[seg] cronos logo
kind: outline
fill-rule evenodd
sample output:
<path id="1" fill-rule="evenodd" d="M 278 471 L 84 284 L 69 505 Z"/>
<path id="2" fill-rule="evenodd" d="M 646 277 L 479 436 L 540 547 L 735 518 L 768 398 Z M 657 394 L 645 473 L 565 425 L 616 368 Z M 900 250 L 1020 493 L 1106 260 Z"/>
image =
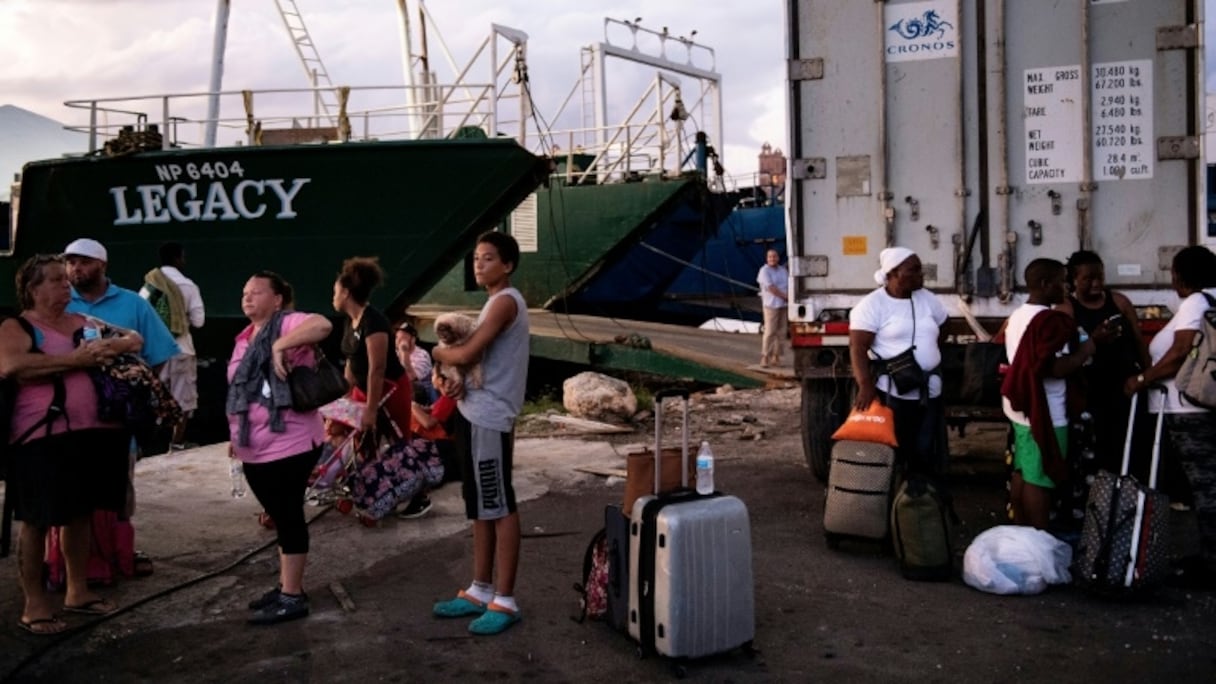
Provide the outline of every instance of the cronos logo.
<path id="1" fill-rule="evenodd" d="M 921 18 L 901 19 L 887 29 L 893 31 L 906 40 L 935 36 L 939 40 L 943 39 L 947 30 L 955 27 L 949 22 L 943 21 L 935 10 L 927 10 Z"/>
<path id="2" fill-rule="evenodd" d="M 884 25 L 887 26 L 885 44 L 886 61 L 892 62 L 922 60 L 958 56 L 957 6 L 953 3 L 935 2 L 918 2 L 884 6 Z"/>

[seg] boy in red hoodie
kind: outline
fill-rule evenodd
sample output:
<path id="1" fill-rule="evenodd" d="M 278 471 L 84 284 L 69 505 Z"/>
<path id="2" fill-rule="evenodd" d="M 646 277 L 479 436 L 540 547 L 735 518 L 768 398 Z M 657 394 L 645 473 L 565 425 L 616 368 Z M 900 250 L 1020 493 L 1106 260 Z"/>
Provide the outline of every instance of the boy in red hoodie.
<path id="1" fill-rule="evenodd" d="M 1066 268 L 1061 262 L 1040 257 L 1029 264 L 1023 272 L 1029 299 L 1011 314 L 1005 326 L 1006 354 L 1013 361 L 1002 385 L 1004 412 L 1013 425 L 1014 437 L 1011 500 L 1015 523 L 1045 529 L 1049 519 L 1051 490 L 1067 476 L 1066 464 L 1068 423 L 1066 378 L 1079 370 L 1095 351 L 1095 342 L 1112 334 L 1105 323 L 1094 330 L 1094 339 L 1082 339 L 1077 345 L 1077 325 L 1071 317 L 1050 307 L 1065 301 Z"/>

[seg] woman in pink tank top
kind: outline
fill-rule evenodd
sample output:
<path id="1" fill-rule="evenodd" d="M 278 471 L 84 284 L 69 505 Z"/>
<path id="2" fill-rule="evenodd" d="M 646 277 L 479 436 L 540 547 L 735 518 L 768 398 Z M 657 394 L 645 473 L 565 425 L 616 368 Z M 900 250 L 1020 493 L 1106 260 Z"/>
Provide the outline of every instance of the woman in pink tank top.
<path id="1" fill-rule="evenodd" d="M 62 632 L 68 625 L 59 619 L 42 582 L 42 563 L 48 527 L 62 526 L 62 549 L 68 570 L 63 609 L 68 612 L 105 614 L 117 607 L 89 589 L 84 574 L 91 536 L 91 514 L 95 509 L 123 511 L 128 483 L 126 433 L 119 424 L 105 423 L 98 419 L 97 394 L 86 370 L 104 365 L 121 353 L 138 352 L 143 342 L 137 334 L 125 332 L 113 338 L 77 340 L 88 319 L 65 311 L 72 295 L 63 260 L 58 256 L 37 255 L 22 263 L 16 281 L 22 316 L 0 323 L 0 377 L 15 384 L 15 400 L 7 440 L 10 452 L 6 497 L 11 500 L 14 518 L 22 522 L 17 548 L 20 583 L 25 597 L 19 625 L 33 634 L 48 635 Z"/>

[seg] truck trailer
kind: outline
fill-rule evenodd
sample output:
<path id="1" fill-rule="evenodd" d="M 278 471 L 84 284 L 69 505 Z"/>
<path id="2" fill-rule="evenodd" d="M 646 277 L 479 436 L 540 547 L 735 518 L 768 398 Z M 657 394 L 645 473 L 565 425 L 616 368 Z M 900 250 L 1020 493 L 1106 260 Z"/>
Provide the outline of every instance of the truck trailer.
<path id="1" fill-rule="evenodd" d="M 1039 256 L 1065 260 L 1075 249 L 1093 249 L 1105 259 L 1108 285 L 1129 295 L 1150 334 L 1178 303 L 1170 282 L 1171 257 L 1184 246 L 1216 243 L 1207 215 L 1202 139 L 1204 124 L 1203 0 L 791 0 L 786 4 L 789 144 L 787 242 L 791 275 L 789 309 L 795 371 L 802 387 L 802 431 L 806 458 L 817 479 L 827 480 L 831 435 L 847 413 L 854 390 L 848 352 L 848 311 L 873 289 L 879 251 L 892 245 L 912 248 L 924 263 L 925 287 L 936 293 L 948 310 L 942 369 L 947 416 L 952 420 L 1001 416 L 992 378 L 963 377 L 968 346 L 985 343 L 1026 296 L 1020 282 L 1025 265 Z M 959 390 L 987 386 L 982 398 Z"/>

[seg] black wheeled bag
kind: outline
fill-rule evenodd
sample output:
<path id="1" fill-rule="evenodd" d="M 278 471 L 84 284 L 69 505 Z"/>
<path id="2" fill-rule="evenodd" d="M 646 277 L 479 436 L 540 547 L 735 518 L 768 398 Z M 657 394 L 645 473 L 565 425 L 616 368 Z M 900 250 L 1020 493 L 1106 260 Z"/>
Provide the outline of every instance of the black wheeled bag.
<path id="1" fill-rule="evenodd" d="M 882 540 L 888 536 L 891 507 L 891 490 L 894 476 L 895 450 L 886 444 L 841 439 L 833 445 L 831 456 L 832 461 L 825 502 L 823 526 L 828 547 L 835 548 L 843 538 Z"/>
<path id="2" fill-rule="evenodd" d="M 1156 489 L 1164 411 L 1158 414 L 1153 444 L 1149 481 L 1147 487 L 1129 474 L 1130 456 L 1136 412 L 1137 396 L 1133 395 L 1129 413 L 1129 421 L 1120 475 L 1101 470 L 1092 484 L 1086 505 L 1082 535 L 1074 557 L 1073 570 L 1074 582 L 1088 589 L 1103 594 L 1124 594 L 1133 593 L 1156 586 L 1169 575 L 1169 498 Z"/>

